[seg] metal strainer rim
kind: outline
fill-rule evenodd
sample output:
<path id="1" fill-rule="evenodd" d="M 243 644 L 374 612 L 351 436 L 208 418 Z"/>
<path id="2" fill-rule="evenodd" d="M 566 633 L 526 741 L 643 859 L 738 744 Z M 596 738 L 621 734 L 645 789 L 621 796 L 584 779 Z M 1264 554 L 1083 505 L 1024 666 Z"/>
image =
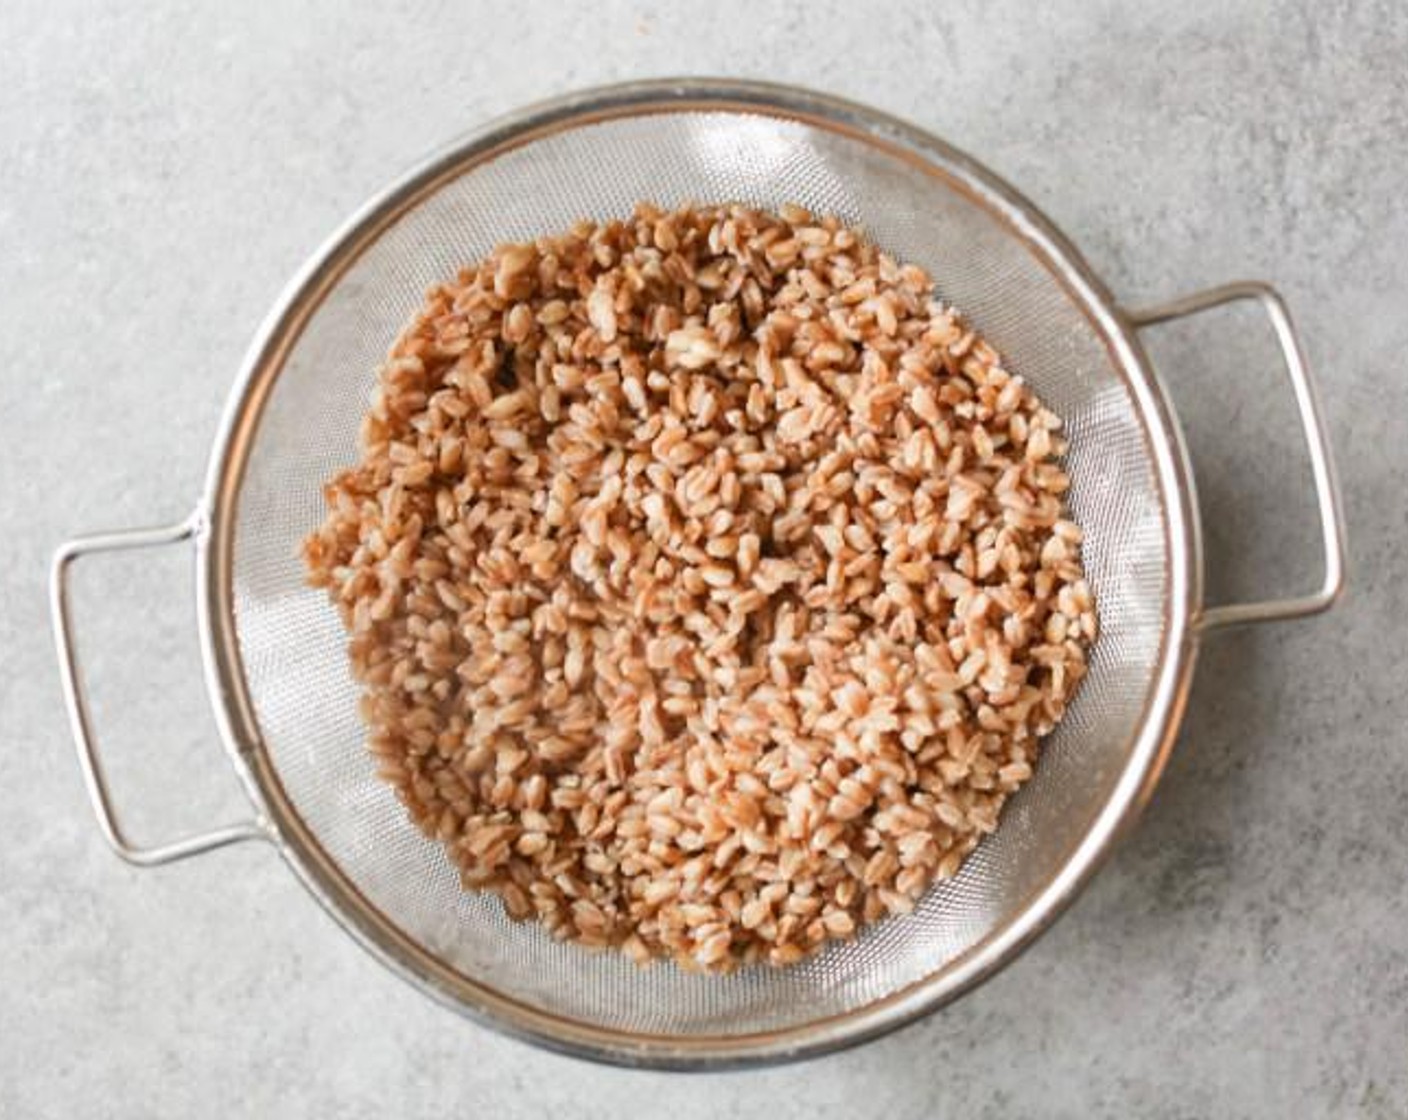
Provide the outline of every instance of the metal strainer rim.
<path id="1" fill-rule="evenodd" d="M 884 1034 L 956 998 L 1010 961 L 1072 901 L 1146 802 L 1171 747 L 1187 692 L 1197 642 L 1191 622 L 1201 601 L 1200 540 L 1187 455 L 1167 400 L 1126 317 L 1071 244 L 1031 203 L 977 162 L 920 129 L 850 101 L 767 83 L 690 79 L 631 83 L 573 93 L 499 120 L 451 144 L 374 198 L 328 240 L 291 281 L 255 336 L 228 404 L 210 461 L 197 544 L 197 608 L 207 680 L 222 738 L 270 837 L 308 890 L 342 927 L 383 963 L 437 1000 L 492 1027 L 563 1052 L 621 1064 L 673 1068 L 712 1068 L 770 1063 L 825 1053 Z M 1140 416 L 1162 504 L 1168 561 L 1168 591 L 1160 652 L 1136 742 L 1110 797 L 1054 877 L 975 946 L 926 979 L 848 1012 L 787 1029 L 740 1035 L 650 1035 L 596 1026 L 533 1008 L 447 967 L 383 916 L 323 851 L 286 796 L 261 737 L 243 668 L 234 619 L 232 565 L 235 515 L 241 484 L 264 404 L 300 332 L 337 280 L 397 217 L 449 179 L 501 152 L 585 123 L 622 116 L 702 110 L 763 113 L 848 133 L 914 162 L 997 215 L 1077 302 L 1110 349 Z"/>

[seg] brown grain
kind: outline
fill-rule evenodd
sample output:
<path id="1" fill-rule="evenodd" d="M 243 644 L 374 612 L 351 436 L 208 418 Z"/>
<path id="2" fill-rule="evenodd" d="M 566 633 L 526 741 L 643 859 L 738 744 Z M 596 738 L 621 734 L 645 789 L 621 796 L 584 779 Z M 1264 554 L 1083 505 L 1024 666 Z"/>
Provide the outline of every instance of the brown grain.
<path id="1" fill-rule="evenodd" d="M 327 485 L 328 517 L 303 546 L 311 582 L 327 588 L 347 627 L 373 755 L 421 830 L 444 844 L 468 888 L 496 890 L 513 918 L 536 917 L 555 936 L 716 971 L 755 961 L 786 964 L 887 914 L 905 913 L 996 826 L 1003 800 L 1031 776 L 1041 738 L 1057 723 L 1083 675 L 1097 616 L 1079 561 L 1081 530 L 1066 518 L 1059 423 L 981 337 L 934 297 L 926 274 L 893 261 L 854 231 L 790 205 L 778 216 L 734 206 L 664 212 L 643 204 L 631 218 L 501 249 L 437 289 L 393 347 L 362 428 L 363 460 Z"/>

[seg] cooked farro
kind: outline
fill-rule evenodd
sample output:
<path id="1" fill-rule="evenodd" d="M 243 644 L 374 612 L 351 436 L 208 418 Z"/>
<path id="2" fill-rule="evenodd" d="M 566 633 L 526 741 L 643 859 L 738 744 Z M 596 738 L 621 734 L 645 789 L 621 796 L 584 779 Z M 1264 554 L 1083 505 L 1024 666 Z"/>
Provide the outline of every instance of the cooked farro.
<path id="1" fill-rule="evenodd" d="M 895 262 L 853 230 L 790 205 L 779 216 L 737 206 L 662 211 L 642 204 L 630 220 L 577 226 L 565 236 L 505 247 L 437 289 L 394 345 L 362 426 L 363 460 L 328 483 L 326 522 L 304 542 L 310 581 L 328 589 L 346 624 L 373 756 L 419 828 L 444 844 L 468 888 L 495 890 L 513 918 L 538 918 L 554 936 L 716 971 L 759 960 L 785 965 L 888 914 L 908 912 L 933 880 L 953 875 L 1036 764 L 1039 739 L 1057 723 L 1082 676 L 1097 620 L 1079 558 L 1081 531 L 1065 517 L 1060 422 L 957 314 L 936 300 L 923 270 Z"/>

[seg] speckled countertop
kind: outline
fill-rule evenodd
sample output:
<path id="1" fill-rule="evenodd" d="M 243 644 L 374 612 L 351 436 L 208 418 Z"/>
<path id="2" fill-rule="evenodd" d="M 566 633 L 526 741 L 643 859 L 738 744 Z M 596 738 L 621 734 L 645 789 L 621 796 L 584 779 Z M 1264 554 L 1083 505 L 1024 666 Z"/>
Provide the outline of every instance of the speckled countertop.
<path id="1" fill-rule="evenodd" d="M 0 862 L 0 1117 L 710 1116 L 1408 1116 L 1408 689 L 1403 688 L 1408 462 L 1408 9 L 1394 2 L 989 3 L 626 5 L 169 3 L 8 0 L 0 16 Z M 162 871 L 136 872 L 107 853 L 86 806 L 62 716 L 43 593 L 47 556 L 72 531 L 178 519 L 197 495 L 214 427 L 245 343 L 285 279 L 350 209 L 429 148 L 499 113 L 571 87 L 674 72 L 745 75 L 810 84 L 879 106 L 938 132 L 1014 181 L 1066 230 L 1123 300 L 1149 302 L 1242 275 L 1275 280 L 1297 313 L 1340 455 L 1352 545 L 1352 591 L 1335 613 L 1310 622 L 1219 636 L 1206 645 L 1178 748 L 1144 822 L 1064 920 L 1014 966 L 946 1012 L 859 1051 L 781 1070 L 687 1077 L 606 1069 L 543 1053 L 462 1022 L 384 972 L 333 926 L 268 849 L 231 850 Z M 1213 594 L 1234 596 L 1293 589 L 1316 576 L 1304 461 L 1266 337 L 1254 318 L 1229 314 L 1161 335 L 1153 351 L 1190 431 L 1208 525 Z M 236 811 L 240 797 L 219 756 L 197 666 L 187 563 L 175 557 L 105 566 L 83 582 L 83 638 L 119 788 L 140 834 L 162 834 Z"/>

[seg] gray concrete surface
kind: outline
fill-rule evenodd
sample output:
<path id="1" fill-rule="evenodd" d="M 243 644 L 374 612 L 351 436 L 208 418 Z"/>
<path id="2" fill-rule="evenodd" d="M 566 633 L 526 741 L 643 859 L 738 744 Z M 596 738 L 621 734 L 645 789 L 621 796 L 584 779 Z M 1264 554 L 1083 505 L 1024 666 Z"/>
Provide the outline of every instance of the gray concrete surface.
<path id="1" fill-rule="evenodd" d="M 964 3 L 643 5 L 94 3 L 10 0 L 0 9 L 0 1047 L 0 1117 L 718 1116 L 1408 1116 L 1408 769 L 1404 554 L 1408 472 L 1408 10 L 1396 2 Z M 196 496 L 217 418 L 245 342 L 289 273 L 355 205 L 425 150 L 496 114 L 569 87 L 670 72 L 737 74 L 817 85 L 882 107 L 941 133 L 1020 185 L 1064 227 L 1120 296 L 1137 304 L 1246 274 L 1274 279 L 1297 312 L 1339 449 L 1352 537 L 1352 592 L 1335 613 L 1312 622 L 1218 637 L 1207 643 L 1180 743 L 1144 822 L 1070 914 L 1013 968 L 947 1012 L 857 1052 L 777 1071 L 686 1077 L 603 1069 L 539 1052 L 463 1022 L 392 978 L 341 935 L 267 849 L 233 850 L 158 872 L 132 871 L 105 851 L 85 802 L 62 718 L 43 593 L 47 556 L 70 532 L 179 518 Z M 237 812 L 240 799 L 219 755 L 195 663 L 187 561 L 176 555 L 102 567 L 83 580 L 83 633 L 122 799 L 147 837 Z M 1228 315 L 1161 335 L 1156 352 L 1194 436 L 1219 594 L 1286 590 L 1315 576 L 1303 462 L 1267 344 L 1253 318 Z"/>

